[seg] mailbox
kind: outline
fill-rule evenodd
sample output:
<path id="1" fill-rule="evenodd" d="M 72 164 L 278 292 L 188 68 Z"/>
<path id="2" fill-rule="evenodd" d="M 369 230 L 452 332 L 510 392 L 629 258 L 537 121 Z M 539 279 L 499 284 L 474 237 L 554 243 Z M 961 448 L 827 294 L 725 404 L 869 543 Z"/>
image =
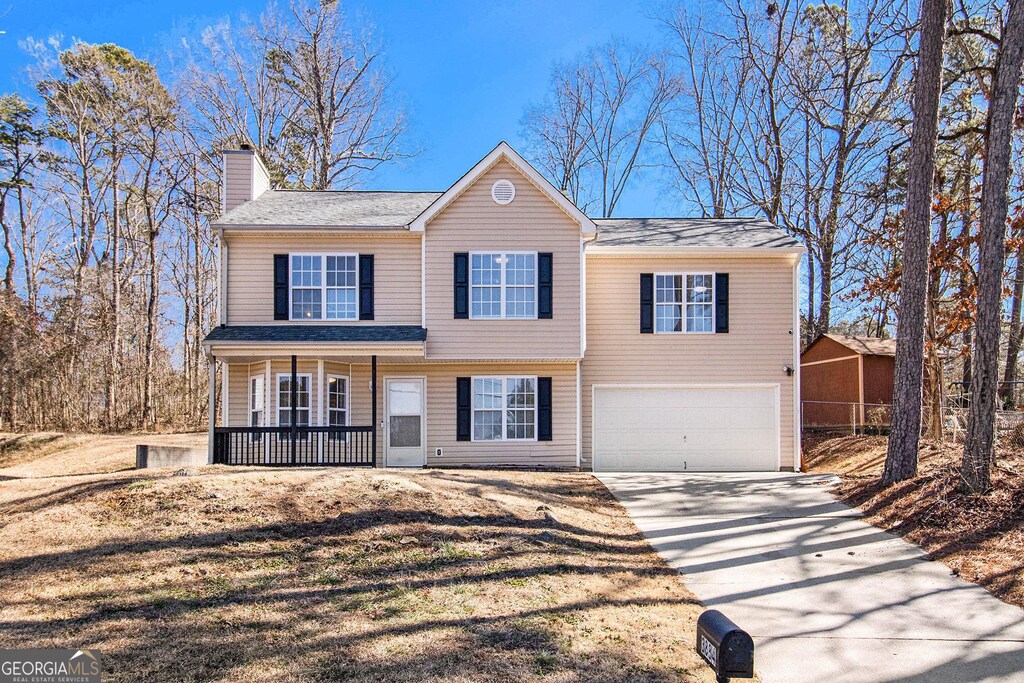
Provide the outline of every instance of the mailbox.
<path id="1" fill-rule="evenodd" d="M 753 678 L 753 656 L 754 646 L 751 637 L 718 610 L 707 610 L 700 615 L 697 622 L 697 640 L 696 647 L 698 654 L 714 669 L 718 681 L 723 682 L 733 678 Z"/>

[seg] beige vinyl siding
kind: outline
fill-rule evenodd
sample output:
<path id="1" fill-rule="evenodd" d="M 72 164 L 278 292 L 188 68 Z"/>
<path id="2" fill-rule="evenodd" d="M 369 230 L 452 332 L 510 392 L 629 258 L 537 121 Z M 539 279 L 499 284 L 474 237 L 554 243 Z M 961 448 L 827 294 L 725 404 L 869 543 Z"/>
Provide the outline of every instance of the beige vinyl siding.
<path id="1" fill-rule="evenodd" d="M 783 368 L 793 365 L 793 263 L 787 258 L 768 259 L 600 257 L 588 257 L 586 270 L 588 299 L 586 356 L 582 364 L 582 406 L 583 466 L 590 468 L 592 449 L 592 392 L 594 384 L 694 384 L 705 383 L 780 384 L 781 467 L 794 466 L 794 377 L 787 377 Z M 657 272 L 720 272 L 729 274 L 729 334 L 640 334 L 639 329 L 639 274 Z"/>
<path id="2" fill-rule="evenodd" d="M 433 359 L 520 358 L 578 358 L 580 354 L 580 226 L 509 163 L 502 160 L 485 173 L 426 226 L 426 326 L 429 331 L 427 357 Z M 459 252 L 489 252 L 494 251 L 553 252 L 553 320 L 497 320 L 453 319 L 453 254 Z M 511 179 L 517 189 L 515 199 L 506 206 L 497 205 L 490 196 L 492 184 L 500 178 Z"/>
<path id="3" fill-rule="evenodd" d="M 378 364 L 378 420 L 384 421 L 384 380 L 388 377 L 426 377 L 427 428 L 426 432 L 427 466 L 475 466 L 576 467 L 576 433 L 575 364 L 490 364 L 434 363 L 404 365 Z M 529 441 L 461 442 L 456 439 L 456 378 L 464 376 L 488 376 L 501 377 L 519 375 L 552 376 L 552 441 Z M 353 364 L 353 419 L 358 424 L 369 424 L 370 410 L 369 390 L 370 368 L 369 364 Z M 378 434 L 379 461 L 383 463 L 383 433 Z M 433 453 L 439 446 L 445 454 L 439 459 Z"/>
<path id="4" fill-rule="evenodd" d="M 384 390 L 386 377 L 426 377 L 426 442 L 428 466 L 465 466 L 576 467 L 576 371 L 573 363 L 503 363 L 473 364 L 451 363 L 405 364 L 378 363 L 378 462 L 384 463 L 384 437 L 380 427 L 385 418 Z M 552 441 L 537 441 L 458 442 L 456 438 L 456 378 L 463 376 L 535 376 L 552 378 Z M 311 372 L 314 386 L 312 422 L 317 424 L 319 403 L 325 399 L 327 377 L 332 374 L 349 377 L 349 422 L 353 425 L 371 425 L 370 364 L 364 361 L 352 363 L 325 361 L 323 384 L 319 384 L 316 360 L 299 360 L 298 372 Z M 256 362 L 250 365 L 230 365 L 229 406 L 232 426 L 246 426 L 248 405 L 247 384 L 249 373 L 262 373 L 266 363 Z M 276 358 L 272 363 L 272 388 L 267 408 L 272 411 L 271 424 L 276 426 L 276 373 L 290 371 L 290 360 Z M 442 457 L 433 456 L 437 447 L 444 449 Z M 322 420 L 327 421 L 326 408 Z"/>
<path id="5" fill-rule="evenodd" d="M 303 235 L 261 232 L 256 234 L 229 232 L 225 237 L 227 244 L 227 312 L 229 325 L 274 324 L 273 258 L 275 254 L 302 253 L 354 253 L 374 255 L 374 299 L 375 319 L 371 321 L 322 321 L 331 324 L 420 324 L 422 311 L 420 266 L 421 250 L 419 235 L 407 233 L 372 236 L 307 234 Z M 302 321 L 309 324 L 317 324 L 321 321 Z"/>
<path id="6" fill-rule="evenodd" d="M 224 194 L 224 213 L 252 199 L 254 160 L 252 154 L 227 151 L 224 155 L 224 172 L 225 176 L 223 180 Z"/>
<path id="7" fill-rule="evenodd" d="M 228 411 L 228 424 L 220 424 L 220 426 L 248 426 L 248 396 L 247 387 L 249 366 L 244 364 L 233 364 L 223 366 L 228 374 L 228 394 L 226 398 Z M 222 422 L 221 414 L 218 414 L 218 420 Z"/>
<path id="8" fill-rule="evenodd" d="M 248 381 L 251 376 L 265 377 L 266 364 L 264 360 L 247 364 L 233 364 L 226 366 L 229 370 L 229 391 L 228 404 L 230 427 L 249 426 L 249 408 Z M 290 358 L 272 359 L 271 366 L 270 384 L 265 388 L 266 394 L 265 405 L 270 414 L 269 426 L 278 426 L 277 408 L 278 407 L 277 384 L 279 373 L 290 374 L 291 368 Z M 318 380 L 318 365 L 316 360 L 306 359 L 298 359 L 297 364 L 297 374 L 311 374 L 312 385 L 311 404 L 311 423 L 316 424 L 321 396 L 316 389 Z M 328 372 L 325 368 L 325 377 Z"/>

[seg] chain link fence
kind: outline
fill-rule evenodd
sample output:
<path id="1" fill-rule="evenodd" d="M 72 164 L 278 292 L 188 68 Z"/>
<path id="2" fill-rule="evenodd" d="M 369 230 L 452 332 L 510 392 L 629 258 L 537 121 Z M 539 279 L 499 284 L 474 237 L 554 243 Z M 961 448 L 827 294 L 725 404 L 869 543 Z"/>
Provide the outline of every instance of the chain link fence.
<path id="1" fill-rule="evenodd" d="M 852 434 L 888 434 L 891 423 L 892 406 L 888 404 L 820 401 L 801 401 L 801 426 L 802 430 Z M 943 411 L 943 435 L 945 441 L 962 442 L 967 429 L 969 408 L 951 402 Z M 998 438 L 1006 438 L 1013 434 L 1018 434 L 1024 446 L 1024 411 L 999 410 L 996 414 L 996 429 Z"/>
<path id="2" fill-rule="evenodd" d="M 823 401 L 801 401 L 801 425 L 804 430 L 810 430 L 856 434 L 868 433 L 881 434 L 888 433 L 891 417 L 891 405 L 886 404 L 870 403 Z"/>

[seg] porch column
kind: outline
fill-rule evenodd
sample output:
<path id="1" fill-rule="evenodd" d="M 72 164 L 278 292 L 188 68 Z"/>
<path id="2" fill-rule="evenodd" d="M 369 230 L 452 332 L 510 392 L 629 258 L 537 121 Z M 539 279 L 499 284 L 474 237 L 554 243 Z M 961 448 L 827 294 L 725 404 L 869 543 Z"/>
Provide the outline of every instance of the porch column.
<path id="1" fill-rule="evenodd" d="M 216 416 L 216 366 L 217 360 L 213 357 L 208 357 L 208 370 L 209 374 L 208 385 L 208 463 L 213 465 L 214 459 L 214 447 Z"/>
<path id="2" fill-rule="evenodd" d="M 378 399 L 377 384 L 377 355 L 371 356 L 371 404 L 372 433 L 371 450 L 373 467 L 377 467 L 377 446 L 378 418 L 377 403 Z"/>
<path id="3" fill-rule="evenodd" d="M 272 381 L 272 367 L 270 359 L 265 361 L 264 380 L 263 427 L 276 426 L 276 418 L 273 426 L 271 423 L 271 409 L 278 410 L 275 404 L 279 400 L 275 392 L 272 396 L 271 392 L 276 390 Z M 264 451 L 264 464 L 270 463 L 270 447 L 271 439 L 269 433 L 265 433 L 262 440 Z"/>
<path id="4" fill-rule="evenodd" d="M 291 355 L 290 407 L 290 446 L 291 464 L 294 465 L 297 461 L 297 402 L 298 398 L 297 375 L 297 359 L 296 355 Z"/>
<path id="5" fill-rule="evenodd" d="M 221 426 L 225 427 L 232 426 L 230 422 L 229 401 L 229 397 L 230 367 L 228 363 L 223 362 L 219 363 L 221 371 Z"/>
<path id="6" fill-rule="evenodd" d="M 317 381 L 315 394 L 317 401 L 317 426 L 321 427 L 325 426 L 325 421 L 324 417 L 326 412 L 324 407 L 326 393 L 324 381 L 325 377 L 324 372 L 324 359 L 318 359 L 317 374 Z M 324 441 L 326 437 L 326 433 L 322 431 L 317 431 L 317 462 L 322 464 L 323 460 Z M 310 391 L 311 397 L 311 401 L 314 394 L 312 387 Z"/>

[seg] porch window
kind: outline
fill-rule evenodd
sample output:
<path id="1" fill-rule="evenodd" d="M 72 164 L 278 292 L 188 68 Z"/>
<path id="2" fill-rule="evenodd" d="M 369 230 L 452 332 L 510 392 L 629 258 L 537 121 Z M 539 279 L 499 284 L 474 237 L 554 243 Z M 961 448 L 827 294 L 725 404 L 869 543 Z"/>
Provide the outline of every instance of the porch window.
<path id="1" fill-rule="evenodd" d="M 511 377 L 507 378 L 479 377 L 473 379 L 472 411 L 473 415 L 473 441 L 506 440 L 534 440 L 536 436 L 536 377 Z"/>
<path id="2" fill-rule="evenodd" d="M 470 317 L 485 319 L 536 319 L 536 253 L 507 253 L 471 253 L 471 296 Z"/>
<path id="3" fill-rule="evenodd" d="M 291 319 L 296 320 L 316 320 L 320 319 L 337 320 L 356 320 L 358 316 L 357 295 L 357 254 L 317 255 L 292 254 L 290 271 L 291 293 Z"/>
<path id="4" fill-rule="evenodd" d="M 661 333 L 685 332 L 690 333 L 714 333 L 714 275 L 709 273 L 700 274 L 655 274 L 655 308 L 656 332 Z"/>
<path id="5" fill-rule="evenodd" d="M 249 426 L 254 427 L 258 427 L 263 426 L 263 418 L 265 406 L 264 395 L 265 390 L 264 377 L 261 375 L 249 377 Z M 251 441 L 260 441 L 263 435 L 254 432 L 251 436 Z"/>
<path id="6" fill-rule="evenodd" d="M 338 376 L 329 376 L 327 384 L 327 404 L 328 426 L 346 426 L 348 423 L 348 405 L 347 378 Z"/>
<path id="7" fill-rule="evenodd" d="M 300 374 L 296 376 L 297 383 L 296 426 L 310 426 L 310 396 L 311 374 Z M 278 377 L 278 426 L 291 427 L 291 374 L 282 372 Z"/>
<path id="8" fill-rule="evenodd" d="M 249 381 L 250 385 L 249 398 L 249 426 L 263 426 L 264 397 L 264 379 L 262 375 L 250 377 Z"/>

